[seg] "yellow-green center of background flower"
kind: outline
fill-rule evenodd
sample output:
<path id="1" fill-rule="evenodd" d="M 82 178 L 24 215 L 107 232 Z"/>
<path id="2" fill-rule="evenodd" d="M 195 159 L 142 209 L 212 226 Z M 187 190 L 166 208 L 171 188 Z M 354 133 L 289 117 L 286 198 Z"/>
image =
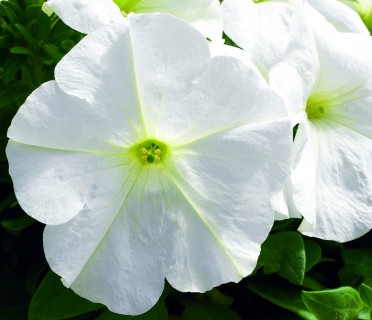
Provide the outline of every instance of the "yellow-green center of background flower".
<path id="1" fill-rule="evenodd" d="M 136 11 L 136 7 L 140 6 L 140 1 L 138 0 L 113 0 L 116 5 L 120 8 L 120 10 L 124 16 L 125 16 L 131 12 L 135 12 Z"/>

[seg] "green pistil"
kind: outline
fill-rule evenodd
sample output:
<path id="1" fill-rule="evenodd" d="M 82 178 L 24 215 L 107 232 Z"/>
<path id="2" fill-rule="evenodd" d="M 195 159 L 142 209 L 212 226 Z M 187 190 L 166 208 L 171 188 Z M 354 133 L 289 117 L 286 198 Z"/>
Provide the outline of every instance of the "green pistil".
<path id="1" fill-rule="evenodd" d="M 168 153 L 168 146 L 160 141 L 154 139 L 150 139 L 141 142 L 131 147 L 131 151 L 138 159 L 142 164 L 159 164 L 163 162 L 166 157 Z"/>
<path id="2" fill-rule="evenodd" d="M 306 112 L 309 120 L 311 120 L 318 119 L 323 117 L 325 113 L 325 110 L 323 106 L 308 104 L 306 107 Z"/>

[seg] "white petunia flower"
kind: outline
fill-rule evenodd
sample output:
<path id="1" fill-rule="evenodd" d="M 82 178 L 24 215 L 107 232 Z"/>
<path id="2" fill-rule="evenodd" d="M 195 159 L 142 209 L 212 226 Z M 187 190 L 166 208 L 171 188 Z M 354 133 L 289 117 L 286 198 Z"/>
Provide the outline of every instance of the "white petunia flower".
<path id="1" fill-rule="evenodd" d="M 153 14 L 149 15 L 129 15 L 128 25 L 112 24 L 88 35 L 63 58 L 56 68 L 56 80 L 44 84 L 29 97 L 16 115 L 8 132 L 10 140 L 6 149 L 18 202 L 28 214 L 47 224 L 44 235 L 44 249 L 51 268 L 63 278 L 64 284 L 89 300 L 106 304 L 114 313 L 139 314 L 151 308 L 161 295 L 165 278 L 177 290 L 203 292 L 223 283 L 239 280 L 251 273 L 255 267 L 262 243 L 270 231 L 274 216 L 270 200 L 281 188 L 289 169 L 291 146 L 291 126 L 280 97 L 271 90 L 256 68 L 229 57 L 210 57 L 208 42 L 193 27 L 169 15 Z"/>
<path id="2" fill-rule="evenodd" d="M 69 26 L 74 29 L 87 34 L 96 30 L 109 23 L 122 21 L 130 13 L 134 13 L 138 14 L 145 13 L 167 13 L 175 16 L 189 23 L 199 30 L 204 36 L 213 40 L 220 40 L 222 37 L 222 17 L 221 8 L 218 0 L 49 0 L 43 4 L 43 10 L 47 12 L 51 9 Z"/>
<path id="3" fill-rule="evenodd" d="M 251 54 L 253 60 L 265 76 L 272 66 L 280 61 L 285 51 L 289 41 L 289 23 L 296 7 L 302 4 L 302 1 L 284 0 L 267 0 L 263 1 L 251 0 L 224 0 L 222 6 L 224 25 L 224 31 L 237 45 Z M 367 29 L 357 14 L 349 8 L 336 0 L 308 0 L 312 5 L 330 20 L 341 31 L 369 34 Z"/>
<path id="4" fill-rule="evenodd" d="M 372 68 L 372 38 L 356 34 L 340 33 L 314 11 L 312 21 L 318 20 L 311 28 L 305 23 L 306 17 L 299 13 L 294 19 L 292 27 L 293 37 L 283 62 L 275 66 L 270 72 L 269 76 L 271 85 L 282 94 L 287 103 L 294 125 L 299 124 L 294 144 L 293 171 L 286 184 L 284 195 L 290 212 L 283 212 L 283 206 L 276 202 L 276 211 L 294 217 L 302 215 L 304 219 L 299 229 L 305 235 L 343 242 L 357 238 L 368 232 L 372 227 Z"/>
<path id="5" fill-rule="evenodd" d="M 364 22 L 368 29 L 372 30 L 372 0 L 336 0 L 342 2 L 353 9 L 354 10 L 359 14 L 361 18 Z"/>
<path id="6" fill-rule="evenodd" d="M 347 32 L 358 33 L 366 35 L 369 35 L 369 32 L 361 18 L 364 16 L 359 17 L 354 10 L 350 10 L 349 6 L 344 4 L 351 3 L 355 3 L 364 1 L 362 0 L 311 0 L 307 0 L 308 3 L 328 20 L 338 30 L 342 32 Z"/>

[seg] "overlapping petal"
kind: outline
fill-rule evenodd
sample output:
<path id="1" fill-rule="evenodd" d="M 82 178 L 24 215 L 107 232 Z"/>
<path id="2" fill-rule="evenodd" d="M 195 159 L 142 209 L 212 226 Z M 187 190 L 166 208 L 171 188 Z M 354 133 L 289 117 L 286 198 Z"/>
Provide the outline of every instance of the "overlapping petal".
<path id="1" fill-rule="evenodd" d="M 131 13 L 141 14 L 142 13 L 167 13 L 175 16 L 189 23 L 201 32 L 204 36 L 213 40 L 220 40 L 222 37 L 222 15 L 220 5 L 218 0 L 141 0 L 137 1 L 121 0 L 48 0 L 45 5 L 49 7 L 69 26 L 83 33 L 90 33 L 110 23 L 124 21 L 124 17 Z"/>
<path id="2" fill-rule="evenodd" d="M 251 54 L 253 60 L 265 75 L 271 67 L 281 59 L 289 40 L 289 22 L 294 10 L 293 5 L 287 1 L 265 1 L 261 3 L 256 3 L 251 0 L 223 0 L 222 7 L 224 22 L 224 30 L 229 37 L 239 46 Z"/>
<path id="3" fill-rule="evenodd" d="M 342 2 L 338 0 L 307 0 L 308 3 L 320 13 L 341 32 L 349 32 L 362 34 L 369 35 L 369 31 L 361 19 L 359 15 Z M 355 3 L 355 1 L 346 0 L 345 3 Z"/>
<path id="4" fill-rule="evenodd" d="M 316 183 L 312 189 L 316 194 L 316 211 L 304 213 L 304 221 L 299 229 L 303 234 L 320 238 L 335 240 L 343 242 L 358 238 L 369 231 L 372 227 L 371 209 L 372 205 L 372 184 L 370 179 L 372 172 L 372 148 L 371 137 L 364 136 L 350 128 L 344 126 L 332 121 L 322 122 L 315 123 L 317 133 L 318 145 L 317 159 L 313 162 L 313 167 L 316 166 Z M 307 167 L 306 170 L 314 171 Z M 304 182 L 306 177 L 302 177 Z"/>
<path id="5" fill-rule="evenodd" d="M 65 24 L 78 31 L 84 33 L 90 33 L 109 23 L 118 22 L 122 21 L 123 17 L 117 5 L 111 0 L 49 0 L 43 4 L 51 8 Z"/>
<path id="6" fill-rule="evenodd" d="M 229 37 L 239 46 L 251 54 L 253 60 L 265 76 L 273 66 L 282 61 L 283 55 L 287 50 L 287 46 L 290 40 L 290 29 L 291 19 L 298 7 L 306 7 L 306 13 L 307 23 L 316 26 L 319 20 L 311 13 L 315 10 L 318 15 L 321 14 L 340 31 L 358 33 L 369 36 L 369 32 L 360 17 L 348 7 L 337 0 L 327 0 L 325 1 L 311 0 L 307 2 L 301 0 L 297 1 L 286 0 L 282 1 L 274 0 L 264 1 L 242 0 L 224 0 L 222 4 L 222 8 L 224 20 L 224 30 Z"/>
<path id="7" fill-rule="evenodd" d="M 344 0 L 337 0 L 348 6 L 357 12 L 360 16 L 367 27 L 371 30 L 372 26 L 372 2 L 369 0 L 360 0 L 356 1 Z"/>
<path id="8" fill-rule="evenodd" d="M 143 0 L 139 0 L 130 8 L 130 12 L 139 13 L 152 13 L 156 12 L 163 13 L 167 13 L 175 16 L 191 24 L 205 36 L 213 40 L 218 40 L 222 38 L 222 14 L 219 2 L 218 0 Z"/>

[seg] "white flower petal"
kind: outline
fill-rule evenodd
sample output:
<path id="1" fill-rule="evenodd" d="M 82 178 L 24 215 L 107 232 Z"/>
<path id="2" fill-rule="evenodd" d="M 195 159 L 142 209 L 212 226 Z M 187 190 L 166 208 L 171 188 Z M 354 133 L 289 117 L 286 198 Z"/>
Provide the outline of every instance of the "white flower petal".
<path id="1" fill-rule="evenodd" d="M 134 3 L 131 1 L 122 1 L 123 11 L 123 15 L 120 8 L 113 0 L 49 0 L 45 3 L 70 27 L 84 33 L 88 34 L 110 23 L 124 21 L 124 16 L 132 12 L 137 14 L 144 13 L 167 13 L 175 16 L 189 23 L 206 37 L 217 41 L 222 38 L 222 14 L 220 5 L 218 0 L 139 0 Z"/>
<path id="2" fill-rule="evenodd" d="M 339 125 L 330 121 L 324 122 L 319 121 L 316 126 L 319 143 L 319 148 L 317 164 L 316 183 L 310 190 L 316 193 L 317 205 L 315 225 L 310 222 L 300 226 L 299 230 L 305 235 L 343 242 L 355 239 L 368 232 L 372 227 L 372 217 L 371 213 L 372 201 L 372 183 L 370 178 L 372 174 L 372 148 L 371 139 L 366 137 L 351 129 Z M 306 214 L 304 219 L 308 220 Z"/>
<path id="3" fill-rule="evenodd" d="M 358 14 L 353 10 L 338 0 L 307 0 L 310 5 L 314 8 L 320 13 L 341 32 L 349 32 L 358 33 L 366 35 L 369 35 L 369 31 L 363 22 Z"/>
<path id="4" fill-rule="evenodd" d="M 306 121 L 304 123 L 300 123 L 296 135 L 294 143 L 293 158 L 292 164 L 293 170 L 290 177 L 285 186 L 284 193 L 289 209 L 289 217 L 298 217 L 303 216 L 307 223 L 314 227 L 317 223 L 316 218 L 317 203 L 316 194 L 317 183 L 316 179 L 317 175 L 318 158 L 320 139 L 319 139 L 317 130 L 313 123 Z"/>
<path id="5" fill-rule="evenodd" d="M 369 0 L 361 0 L 355 1 L 343 0 L 339 0 L 354 10 L 358 13 L 368 29 L 371 30 L 372 28 L 372 2 Z"/>
<path id="6" fill-rule="evenodd" d="M 17 198 L 22 208 L 32 217 L 46 224 L 59 224 L 68 221 L 84 210 L 102 206 L 106 202 L 111 199 L 120 187 L 120 179 L 124 177 L 121 168 L 123 162 L 128 161 L 122 156 L 115 157 L 108 155 L 78 152 L 69 152 L 31 146 L 9 140 L 6 152 L 9 160 L 10 174 L 12 178 Z"/>
<path id="7" fill-rule="evenodd" d="M 122 24 L 116 24 L 101 29 L 93 33 L 88 35 L 65 56 L 56 67 L 55 74 L 56 81 L 61 89 L 67 93 L 86 100 L 93 105 L 99 114 L 111 114 L 111 118 L 121 117 L 123 122 L 127 122 L 137 134 L 143 136 L 144 125 L 141 113 L 140 99 L 136 84 L 136 72 L 133 62 L 133 54 L 131 44 L 129 28 Z M 93 53 L 88 56 L 87 52 Z"/>
<path id="8" fill-rule="evenodd" d="M 129 15 L 129 21 L 131 32 L 133 52 L 135 57 L 134 61 L 139 94 L 141 97 L 144 121 L 148 135 L 153 137 L 156 133 L 156 128 L 160 122 L 159 117 L 159 112 L 167 112 L 170 108 L 164 106 L 164 100 L 170 96 L 179 99 L 187 92 L 187 88 L 203 73 L 208 65 L 210 57 L 208 43 L 202 35 L 189 25 L 168 15 L 160 14 L 153 14 L 144 16 Z M 176 107 L 174 99 L 171 108 Z M 175 32 L 168 32 L 171 27 Z"/>
<path id="9" fill-rule="evenodd" d="M 88 34 L 110 23 L 124 20 L 119 8 L 112 0 L 48 0 L 46 3 L 64 22 L 66 24 L 77 31 Z"/>
<path id="10" fill-rule="evenodd" d="M 259 3 L 255 3 L 251 0 L 224 0 L 222 4 L 223 17 L 224 21 L 224 30 L 229 37 L 239 46 L 250 53 L 254 61 L 263 73 L 266 74 L 273 64 L 279 62 L 288 44 L 289 38 L 289 22 L 294 10 L 294 6 L 286 1 L 266 1 Z"/>
<path id="11" fill-rule="evenodd" d="M 189 23 L 206 37 L 212 40 L 218 40 L 222 38 L 222 16 L 221 7 L 218 0 L 140 0 L 131 7 L 131 12 L 138 13 L 153 13 L 157 12 L 162 13 L 167 13 L 175 16 Z"/>
<path id="12" fill-rule="evenodd" d="M 121 108 L 116 108 L 109 104 L 101 104 L 97 106 L 93 106 L 83 100 L 65 93 L 59 88 L 55 81 L 50 81 L 42 85 L 30 95 L 14 117 L 11 125 L 8 131 L 8 137 L 12 140 L 26 144 L 60 150 L 64 150 L 103 153 L 118 152 L 118 145 L 123 146 L 131 146 L 138 138 L 134 126 Z"/>
<path id="13" fill-rule="evenodd" d="M 303 7 L 297 7 L 290 21 L 290 41 L 281 61 L 272 68 L 269 73 L 269 82 L 271 87 L 282 96 L 289 113 L 292 117 L 293 125 L 299 122 L 297 118 L 299 113 L 303 111 L 307 100 L 313 89 L 318 77 L 319 71 L 319 59 L 311 27 Z M 317 14 L 315 17 L 318 18 Z"/>
<path id="14" fill-rule="evenodd" d="M 289 166 L 286 160 L 290 156 L 291 142 L 287 138 L 291 131 L 287 120 L 248 125 L 218 133 L 178 148 L 173 148 L 174 162 L 171 166 L 167 167 L 176 187 L 183 196 L 178 200 L 186 209 L 174 218 L 183 221 L 177 231 L 173 252 L 176 257 L 167 272 L 167 280 L 177 289 L 183 291 L 205 291 L 221 283 L 229 281 L 238 281 L 253 271 L 260 251 L 260 244 L 264 241 L 273 221 L 273 210 L 270 204 L 270 199 L 281 187 Z"/>
<path id="15" fill-rule="evenodd" d="M 160 178 L 164 181 L 168 178 L 154 166 L 144 166 L 136 164 L 131 167 L 128 176 L 121 181 L 122 185 L 118 190 L 112 202 L 107 202 L 100 207 L 85 210 L 73 220 L 63 225 L 46 227 L 44 235 L 44 248 L 48 262 L 53 270 L 62 276 L 65 285 L 72 288 L 78 294 L 92 301 L 103 303 L 113 312 L 133 315 L 143 313 L 152 307 L 159 298 L 163 290 L 165 273 L 165 265 L 164 256 L 170 251 L 166 244 L 170 244 L 173 231 L 169 224 L 168 208 L 163 196 L 173 192 L 166 189 L 167 183 L 161 183 Z"/>
<path id="16" fill-rule="evenodd" d="M 211 42 L 209 43 L 209 47 L 211 54 L 212 57 L 217 56 L 229 56 L 234 57 L 242 61 L 248 65 L 250 66 L 253 65 L 252 59 L 249 53 L 239 48 L 224 44 L 224 41 L 217 42 L 215 41 L 216 42 Z"/>
<path id="17" fill-rule="evenodd" d="M 153 109 L 152 118 L 157 119 L 156 126 L 151 132 L 161 140 L 172 141 L 172 144 L 180 145 L 210 134 L 222 129 L 278 118 L 287 117 L 283 104 L 279 96 L 272 91 L 265 80 L 253 64 L 248 65 L 236 59 L 219 56 L 210 60 L 208 67 L 195 83 L 189 85 L 181 90 L 169 90 L 168 87 L 163 87 L 156 97 L 161 103 L 161 108 Z"/>

